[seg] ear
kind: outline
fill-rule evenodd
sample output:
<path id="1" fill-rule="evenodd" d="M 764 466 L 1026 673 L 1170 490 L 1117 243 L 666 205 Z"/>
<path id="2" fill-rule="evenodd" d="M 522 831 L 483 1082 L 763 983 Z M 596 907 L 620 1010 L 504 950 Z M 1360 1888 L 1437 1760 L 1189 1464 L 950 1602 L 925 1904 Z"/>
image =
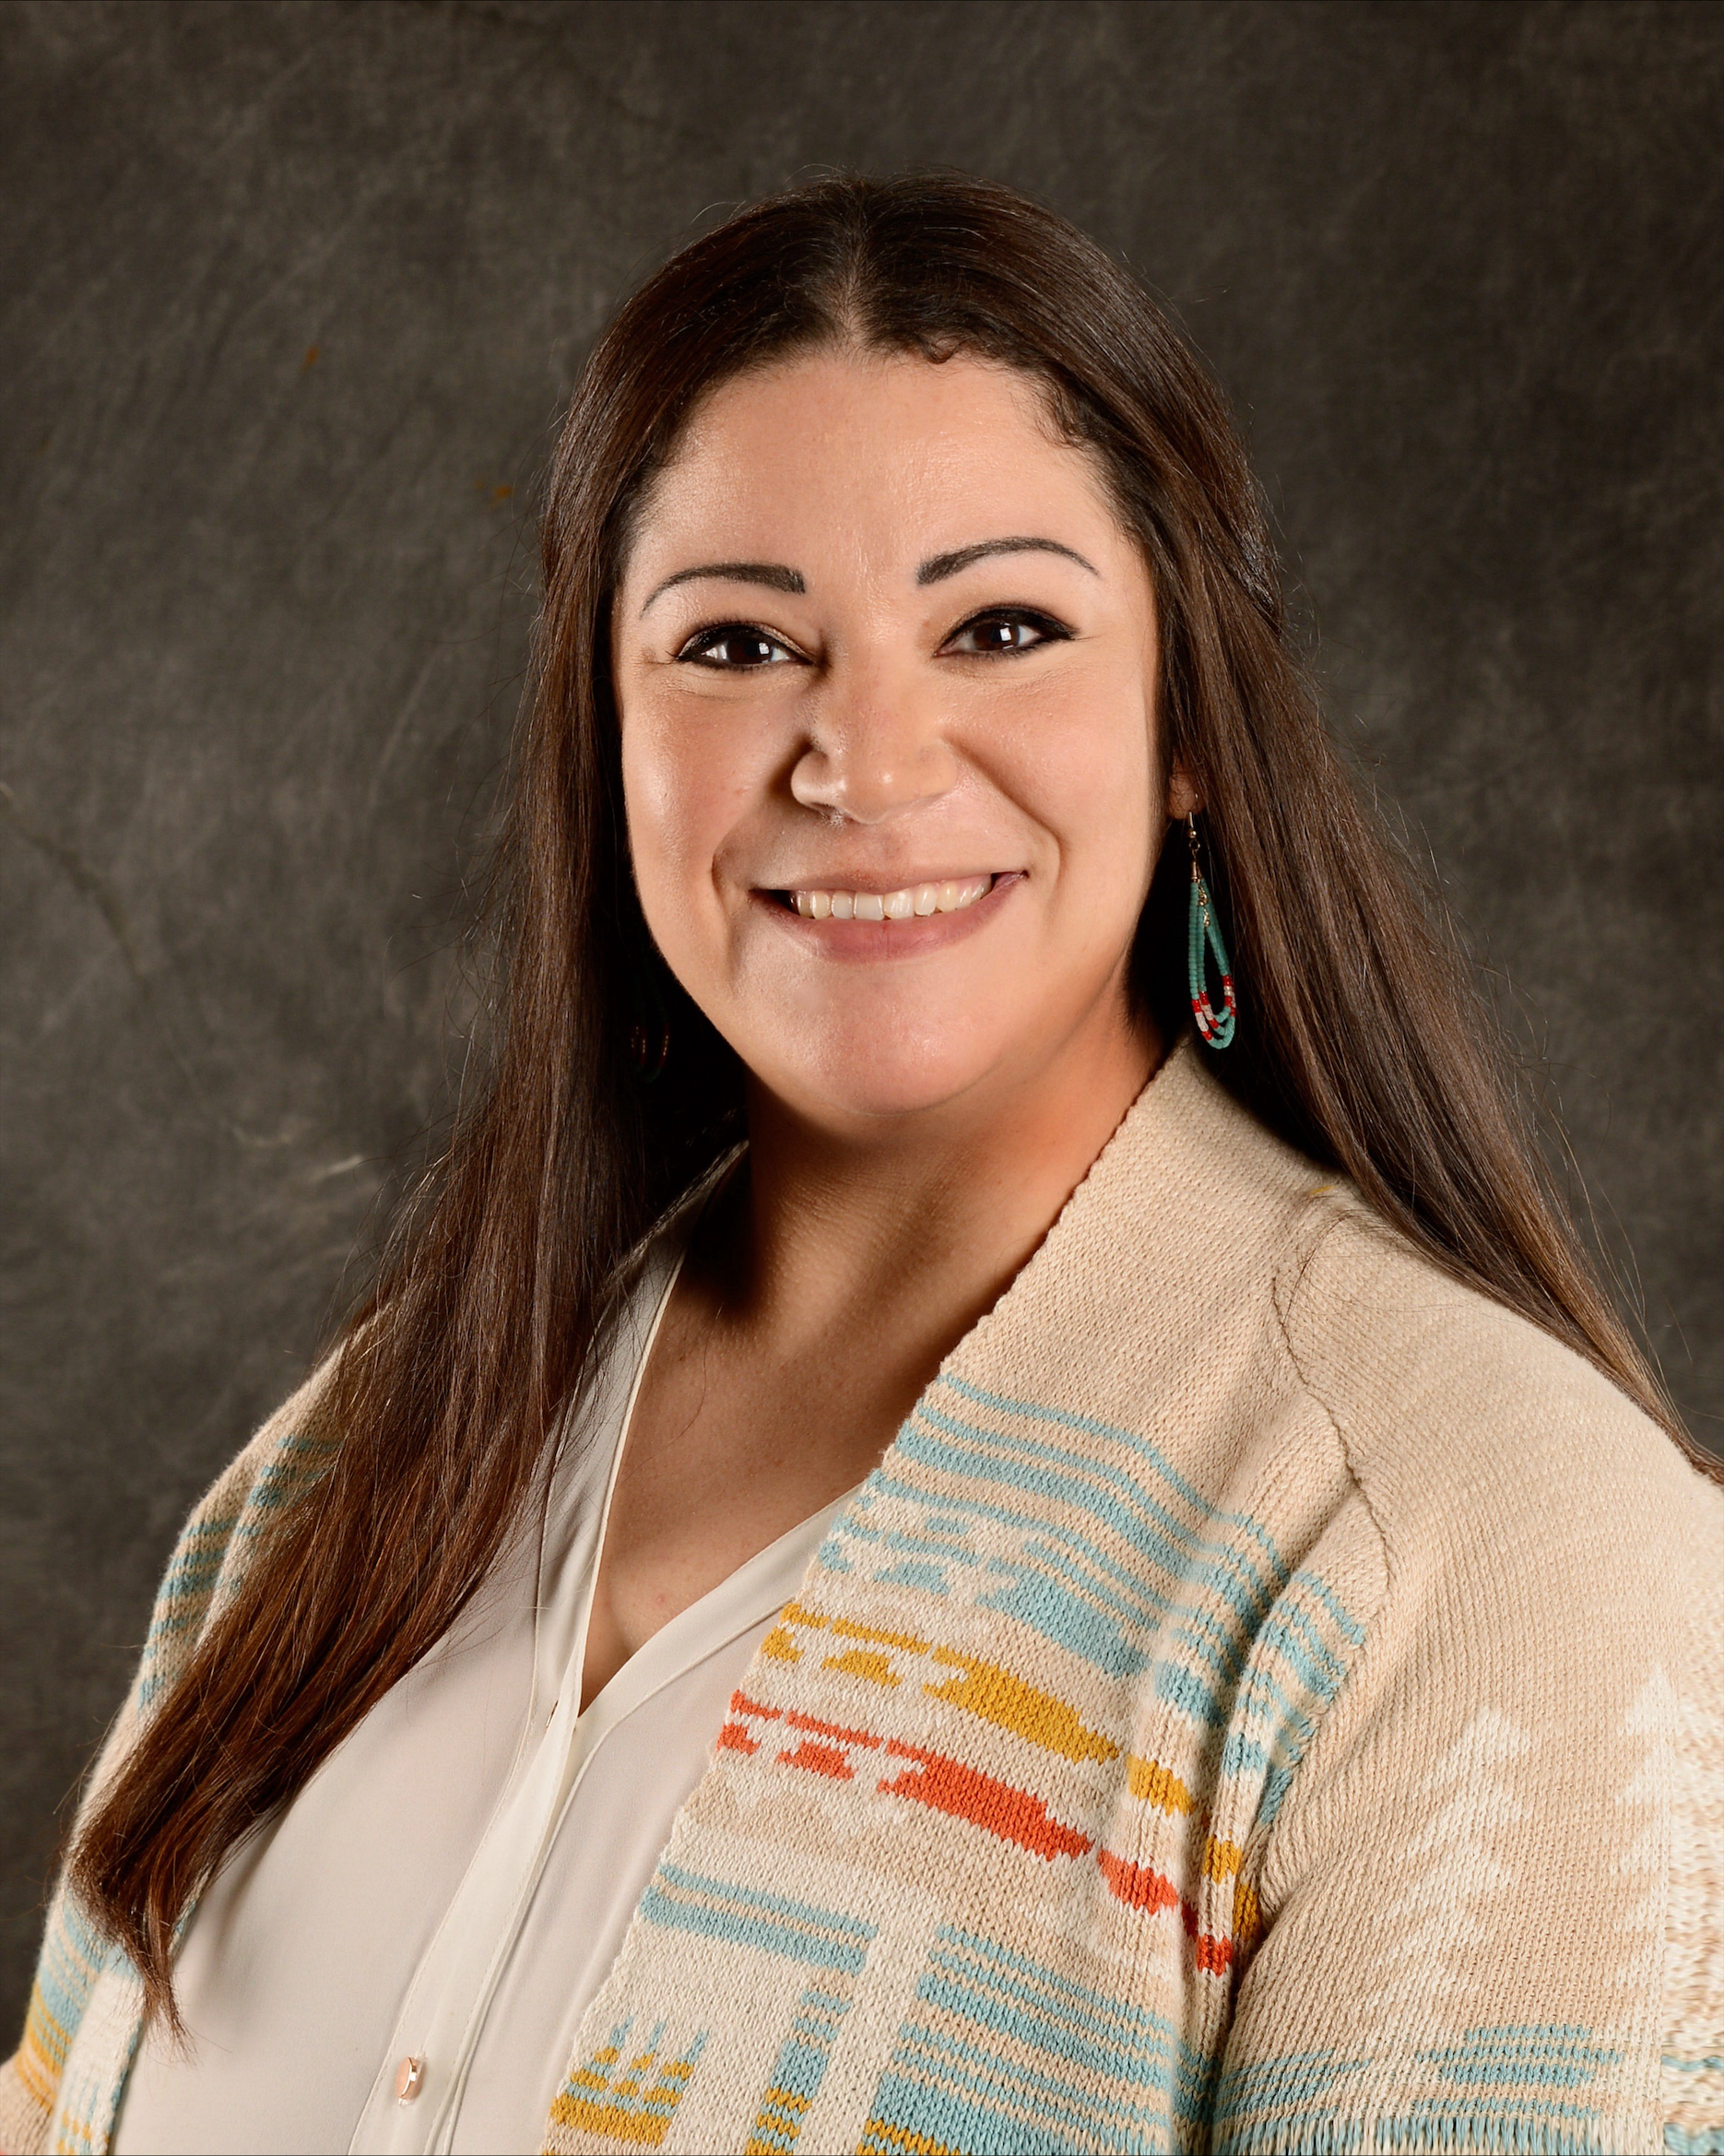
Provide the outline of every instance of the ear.
<path id="1" fill-rule="evenodd" d="M 1166 811 L 1171 821 L 1181 822 L 1187 816 L 1195 813 L 1202 805 L 1195 781 L 1183 761 L 1175 761 L 1169 774 L 1166 802 Z"/>

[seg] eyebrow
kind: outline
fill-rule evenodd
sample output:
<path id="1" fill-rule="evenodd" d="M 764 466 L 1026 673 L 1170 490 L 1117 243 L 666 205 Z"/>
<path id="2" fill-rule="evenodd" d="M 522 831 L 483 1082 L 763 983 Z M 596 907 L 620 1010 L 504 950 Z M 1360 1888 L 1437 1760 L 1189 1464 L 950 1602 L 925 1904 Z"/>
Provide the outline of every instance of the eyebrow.
<path id="1" fill-rule="evenodd" d="M 1073 549 L 1050 539 L 1028 536 L 1001 538 L 980 542 L 930 558 L 920 565 L 915 575 L 920 587 L 949 578 L 977 562 L 990 557 L 1033 551 L 1047 552 L 1063 557 L 1079 564 L 1092 575 L 1100 575 L 1094 565 Z"/>
<path id="2" fill-rule="evenodd" d="M 983 559 L 1032 551 L 1046 552 L 1070 560 L 1094 576 L 1100 574 L 1085 557 L 1062 542 L 1040 537 L 1018 536 L 985 540 L 927 559 L 917 568 L 915 582 L 920 587 L 950 578 Z M 641 607 L 643 616 L 664 593 L 688 582 L 710 579 L 757 586 L 794 595 L 806 594 L 807 583 L 801 573 L 787 565 L 765 563 L 723 562 L 691 566 L 677 572 L 655 587 Z"/>
<path id="3" fill-rule="evenodd" d="M 666 592 L 676 586 L 694 580 L 710 579 L 754 585 L 790 594 L 804 594 L 808 586 L 800 572 L 782 564 L 742 562 L 723 562 L 689 567 L 674 574 L 655 587 L 642 606 L 642 615 Z"/>

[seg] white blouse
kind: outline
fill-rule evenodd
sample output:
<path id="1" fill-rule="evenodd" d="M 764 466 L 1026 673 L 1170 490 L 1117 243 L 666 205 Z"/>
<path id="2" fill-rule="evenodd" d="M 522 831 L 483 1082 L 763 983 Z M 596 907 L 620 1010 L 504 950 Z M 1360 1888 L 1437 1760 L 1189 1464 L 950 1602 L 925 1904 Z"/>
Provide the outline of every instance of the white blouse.
<path id="1" fill-rule="evenodd" d="M 450 1634 L 384 1698 L 321 1767 L 280 1818 L 232 1855 L 202 1897 L 176 1962 L 176 1987 L 194 2043 L 181 2053 L 158 2023 L 145 2036 L 112 2144 L 117 2156 L 208 2151 L 498 2151 L 538 2150 L 581 2017 L 611 1965 L 679 1807 L 704 1771 L 729 1699 L 758 1643 L 801 1581 L 842 1499 L 760 1553 L 647 1641 L 579 1712 L 590 1605 L 616 1475 L 640 1378 L 685 1250 L 693 1207 L 657 1238 L 585 1420 L 585 1441 L 567 1449 L 551 1490 L 540 1547 L 525 1536 Z"/>

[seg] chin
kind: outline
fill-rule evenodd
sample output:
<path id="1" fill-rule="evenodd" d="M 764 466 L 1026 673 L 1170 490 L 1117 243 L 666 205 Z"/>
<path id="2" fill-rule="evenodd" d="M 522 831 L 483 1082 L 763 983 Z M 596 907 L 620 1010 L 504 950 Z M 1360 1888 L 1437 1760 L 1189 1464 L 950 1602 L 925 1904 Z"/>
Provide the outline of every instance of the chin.
<path id="1" fill-rule="evenodd" d="M 744 1052 L 744 1060 L 770 1089 L 798 1110 L 819 1121 L 890 1119 L 936 1112 L 979 1084 L 1000 1064 L 1008 1044 L 991 1037 L 994 1030 L 957 1022 L 932 1028 L 897 1028 L 880 1023 L 823 1027 L 816 1037 L 797 1037 L 788 1029 L 777 1036 L 776 1051 L 756 1060 Z"/>

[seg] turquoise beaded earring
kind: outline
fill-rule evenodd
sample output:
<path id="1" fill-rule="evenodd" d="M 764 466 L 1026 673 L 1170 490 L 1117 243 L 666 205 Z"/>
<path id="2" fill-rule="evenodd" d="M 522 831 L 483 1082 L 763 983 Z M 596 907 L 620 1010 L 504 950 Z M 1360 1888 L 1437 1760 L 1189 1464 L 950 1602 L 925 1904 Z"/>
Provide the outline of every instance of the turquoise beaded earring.
<path id="1" fill-rule="evenodd" d="M 1188 980 L 1191 1003 L 1199 1031 L 1207 1045 L 1219 1050 L 1229 1046 L 1234 1036 L 1237 1005 L 1230 963 L 1215 918 L 1212 899 L 1199 864 L 1199 843 L 1194 816 L 1187 813 L 1192 877 L 1188 920 Z M 1218 1013 L 1210 998 L 1206 977 L 1208 956 L 1211 952 L 1221 975 L 1223 1008 Z"/>

